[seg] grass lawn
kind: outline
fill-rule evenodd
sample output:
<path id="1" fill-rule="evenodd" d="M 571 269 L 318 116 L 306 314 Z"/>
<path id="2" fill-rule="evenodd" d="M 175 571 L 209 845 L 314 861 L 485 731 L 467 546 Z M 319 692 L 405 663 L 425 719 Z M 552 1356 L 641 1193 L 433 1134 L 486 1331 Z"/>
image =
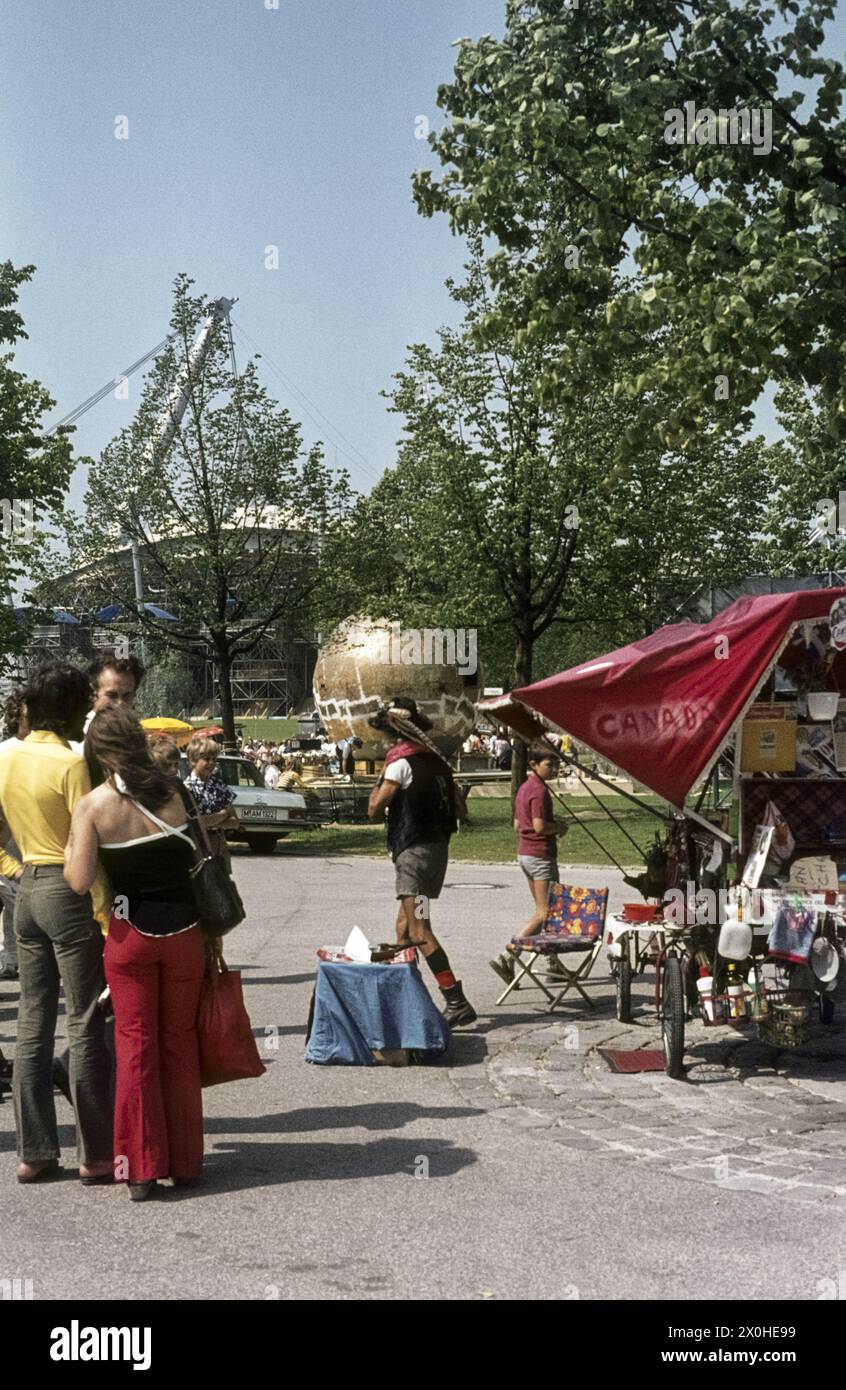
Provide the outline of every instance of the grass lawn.
<path id="1" fill-rule="evenodd" d="M 517 837 L 511 825 L 510 802 L 508 798 L 475 798 L 471 795 L 469 802 L 469 822 L 451 840 L 450 857 L 452 861 L 469 860 L 495 863 L 514 861 L 516 854 Z M 292 833 L 280 842 L 277 853 L 312 856 L 350 854 L 380 855 L 385 849 L 384 826 L 354 825 Z M 568 797 L 567 802 L 582 818 L 601 842 L 623 866 L 641 865 L 644 861 L 619 827 L 602 815 L 590 797 Z M 643 851 L 648 847 L 660 822 L 645 809 L 641 810 L 621 797 L 609 795 L 603 799 Z M 572 828 L 559 843 L 559 858 L 562 863 L 593 864 L 600 865 L 612 862 L 604 851 L 597 846 L 584 829 L 580 826 Z M 663 805 L 656 797 L 642 798 L 659 808 Z M 557 801 L 555 815 L 567 819 Z"/>

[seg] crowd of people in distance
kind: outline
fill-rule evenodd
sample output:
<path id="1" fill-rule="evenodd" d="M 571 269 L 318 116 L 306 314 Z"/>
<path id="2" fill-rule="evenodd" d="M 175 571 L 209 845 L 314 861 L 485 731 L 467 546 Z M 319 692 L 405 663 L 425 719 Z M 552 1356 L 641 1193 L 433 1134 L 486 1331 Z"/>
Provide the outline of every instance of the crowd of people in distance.
<path id="1" fill-rule="evenodd" d="M 305 784 L 302 774 L 305 767 L 312 768 L 317 776 L 342 777 L 352 781 L 355 776 L 355 751 L 362 746 L 362 740 L 351 737 L 336 743 L 324 738 L 318 749 L 300 750 L 298 746 L 299 740 L 286 739 L 278 743 L 242 737 L 238 741 L 238 752 L 255 766 L 270 789 L 302 790 Z"/>
<path id="2" fill-rule="evenodd" d="M 488 734 L 474 731 L 467 737 L 462 745 L 463 754 L 489 758 L 490 766 L 502 771 L 511 771 L 513 752 L 511 744 L 503 729 Z"/>

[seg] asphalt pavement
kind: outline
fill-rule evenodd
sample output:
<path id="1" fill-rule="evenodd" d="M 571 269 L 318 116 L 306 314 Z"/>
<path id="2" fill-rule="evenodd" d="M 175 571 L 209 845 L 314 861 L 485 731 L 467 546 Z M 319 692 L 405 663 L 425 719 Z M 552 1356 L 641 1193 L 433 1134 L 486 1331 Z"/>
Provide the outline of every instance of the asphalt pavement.
<path id="1" fill-rule="evenodd" d="M 501 987 L 487 963 L 529 911 L 529 893 L 516 865 L 454 865 L 432 919 L 481 1018 L 474 1028 L 455 1035 L 448 1059 L 435 1067 L 318 1068 L 303 1061 L 306 1021 L 319 944 L 340 944 L 356 923 L 375 941 L 390 939 L 395 912 L 388 858 L 296 858 L 281 844 L 273 857 L 233 856 L 249 919 L 230 939 L 228 963 L 243 972 L 245 998 L 267 1070 L 263 1077 L 206 1091 L 206 1186 L 193 1190 L 164 1188 L 147 1204 L 131 1204 L 124 1189 L 82 1188 L 75 1174 L 73 1112 L 57 1097 L 66 1176 L 38 1187 L 15 1184 L 13 1106 L 0 1106 L 0 1143 L 5 1151 L 0 1278 L 28 1280 L 35 1299 L 502 1299 L 829 1298 L 846 1295 L 846 1167 L 841 1161 L 846 1125 L 846 1043 L 839 1034 L 834 1062 L 819 1045 L 792 1069 L 771 1054 L 740 1059 L 731 1039 L 716 1043 L 692 1031 L 690 1080 L 611 1076 L 595 1046 L 656 1045 L 646 985 L 640 986 L 638 1024 L 623 1039 L 604 962 L 592 987 L 596 1016 L 579 1002 L 552 1018 L 528 995 L 493 1005 Z M 17 986 L 0 982 L 0 1043 L 12 1054 Z M 617 873 L 579 870 L 569 880 L 612 885 L 614 906 L 624 899 Z"/>

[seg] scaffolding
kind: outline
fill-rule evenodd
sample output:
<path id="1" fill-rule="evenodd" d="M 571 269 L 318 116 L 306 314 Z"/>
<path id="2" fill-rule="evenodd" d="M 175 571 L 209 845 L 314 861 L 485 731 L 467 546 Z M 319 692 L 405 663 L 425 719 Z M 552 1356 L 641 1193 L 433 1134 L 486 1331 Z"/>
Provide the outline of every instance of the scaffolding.
<path id="1" fill-rule="evenodd" d="M 234 660 L 231 673 L 232 694 L 234 713 L 240 717 L 270 717 L 287 715 L 310 691 L 317 652 L 316 637 L 294 638 L 278 634 L 271 635 L 245 656 Z M 216 662 L 209 656 L 205 683 L 206 693 L 214 708 L 211 712 L 219 714 L 219 703 L 216 698 L 217 682 Z"/>

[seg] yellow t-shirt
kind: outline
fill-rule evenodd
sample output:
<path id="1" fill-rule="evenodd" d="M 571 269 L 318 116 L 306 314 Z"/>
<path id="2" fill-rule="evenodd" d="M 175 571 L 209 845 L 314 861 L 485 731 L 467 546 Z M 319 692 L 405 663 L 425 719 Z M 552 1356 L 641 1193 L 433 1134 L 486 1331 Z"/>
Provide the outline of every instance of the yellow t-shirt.
<path id="1" fill-rule="evenodd" d="M 20 867 L 20 863 L 12 856 L 0 847 L 0 874 L 8 878 L 13 878 Z"/>
<path id="2" fill-rule="evenodd" d="M 55 733 L 45 730 L 32 731 L 16 748 L 8 748 L 0 759 L 0 804 L 5 819 L 18 846 L 24 865 L 44 865 L 63 864 L 73 810 L 79 800 L 92 789 L 89 774 L 83 758 Z M 109 907 L 104 882 L 99 875 L 92 888 L 92 904 L 98 921 L 108 920 Z"/>

